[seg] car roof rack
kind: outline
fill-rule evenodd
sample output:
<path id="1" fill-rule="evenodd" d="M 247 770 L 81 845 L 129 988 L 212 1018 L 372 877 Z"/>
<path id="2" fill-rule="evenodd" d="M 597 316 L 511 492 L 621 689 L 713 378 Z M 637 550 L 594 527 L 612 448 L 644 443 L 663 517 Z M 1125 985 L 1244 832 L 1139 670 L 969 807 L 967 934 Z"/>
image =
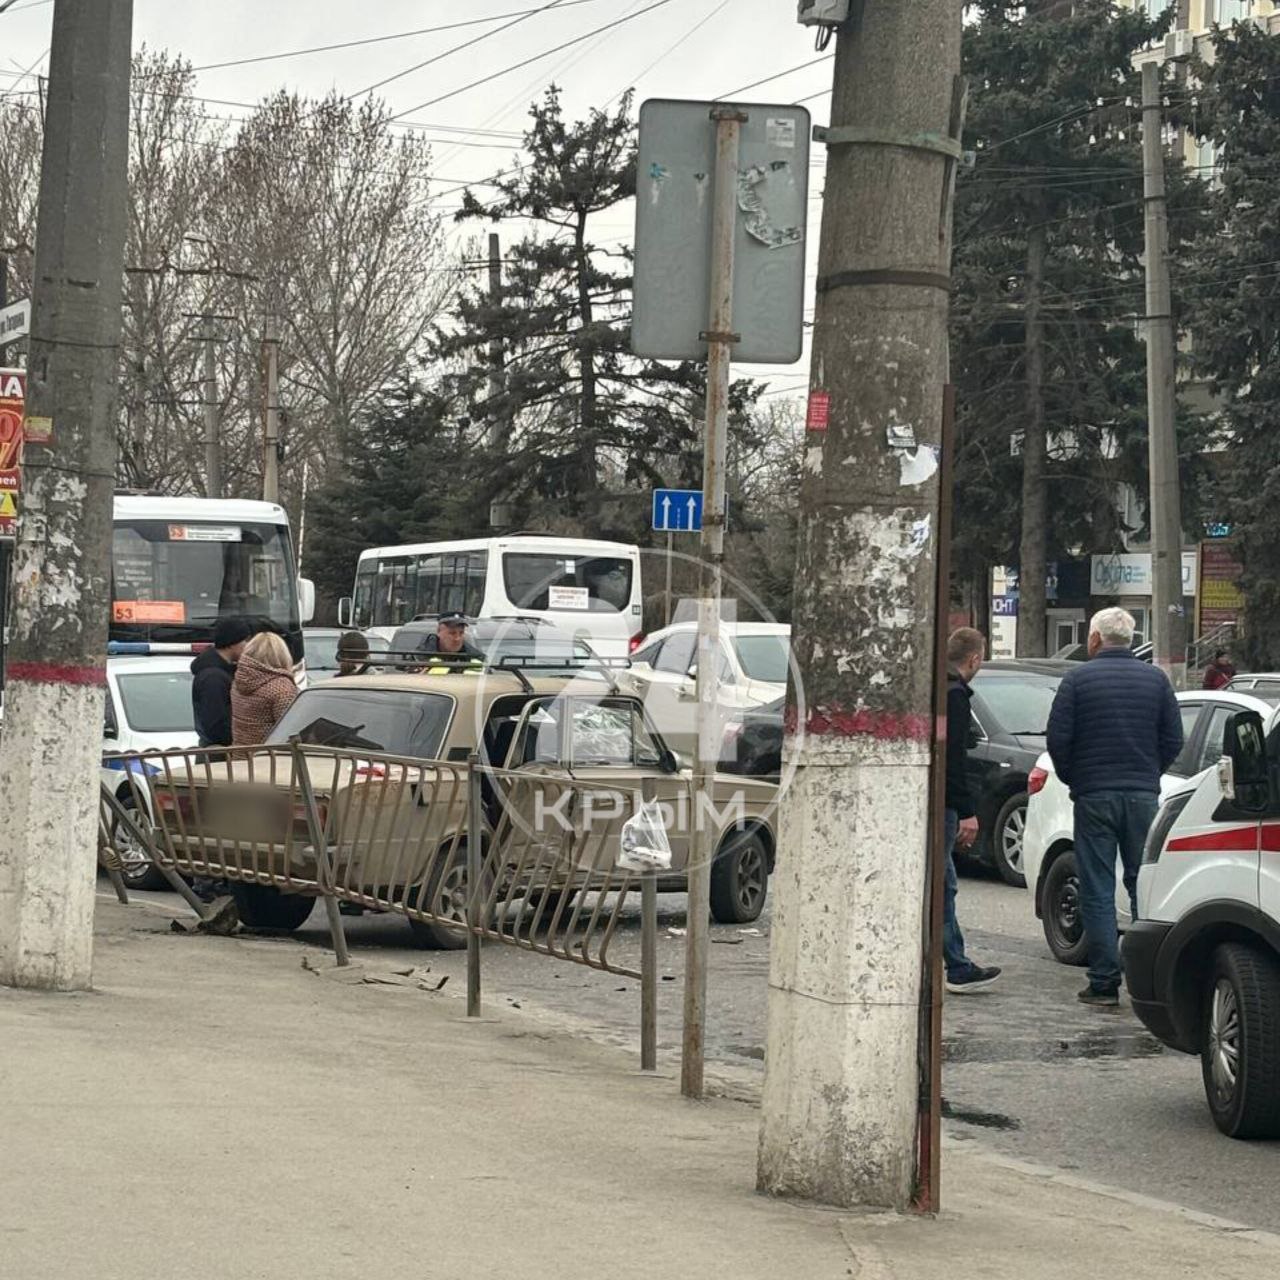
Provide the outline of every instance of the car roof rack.
<path id="1" fill-rule="evenodd" d="M 445 654 L 426 652 L 420 649 L 398 650 L 390 649 L 369 654 L 369 666 L 387 669 L 391 673 L 412 674 L 415 669 L 431 666 L 449 668 L 458 673 L 477 669 L 510 673 L 518 679 L 526 692 L 534 692 L 526 673 L 551 672 L 597 672 L 603 676 L 614 693 L 620 692 L 613 677 L 613 672 L 628 669 L 631 664 L 628 658 L 586 657 L 567 656 L 563 660 L 540 656 L 505 655 L 493 661 L 483 654 Z"/>

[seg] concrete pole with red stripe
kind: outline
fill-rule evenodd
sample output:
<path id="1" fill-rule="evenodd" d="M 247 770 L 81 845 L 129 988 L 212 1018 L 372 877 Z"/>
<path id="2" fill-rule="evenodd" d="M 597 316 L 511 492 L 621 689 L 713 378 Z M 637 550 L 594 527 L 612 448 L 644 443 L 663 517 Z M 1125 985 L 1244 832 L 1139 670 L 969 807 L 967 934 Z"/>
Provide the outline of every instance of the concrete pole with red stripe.
<path id="1" fill-rule="evenodd" d="M 951 206 L 963 102 L 960 80 L 961 0 L 860 4 L 838 32 L 811 367 L 811 406 L 803 465 L 792 634 L 807 705 L 803 736 L 789 726 L 787 753 L 796 770 L 782 802 L 772 925 L 766 1066 L 758 1172 L 760 1190 L 839 1204 L 907 1208 L 916 1182 L 923 912 L 929 838 L 939 460 L 946 384 Z"/>
<path id="2" fill-rule="evenodd" d="M 127 150 L 132 0 L 55 0 L 32 304 L 22 507 L 14 558 L 11 630 L 0 760 L 0 983 L 59 991 L 90 986 L 99 788 L 116 453 L 115 424 L 127 207 Z"/>

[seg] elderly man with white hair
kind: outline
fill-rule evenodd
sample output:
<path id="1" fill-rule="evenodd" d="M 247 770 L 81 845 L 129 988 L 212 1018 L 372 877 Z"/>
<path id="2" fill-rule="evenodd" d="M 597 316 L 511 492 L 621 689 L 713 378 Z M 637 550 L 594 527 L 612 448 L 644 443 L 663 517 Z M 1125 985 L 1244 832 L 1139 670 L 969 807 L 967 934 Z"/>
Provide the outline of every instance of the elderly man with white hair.
<path id="1" fill-rule="evenodd" d="M 1157 809 L 1161 776 L 1172 764 L 1184 745 L 1179 712 L 1173 689 L 1164 673 L 1133 655 L 1134 618 L 1122 608 L 1106 608 L 1093 616 L 1088 639 L 1089 660 L 1063 678 L 1052 707 L 1047 730 L 1048 748 L 1059 777 L 1068 786 L 1074 803 L 1075 850 L 1082 916 L 1088 947 L 1088 986 L 1078 994 L 1082 1004 L 1118 1006 L 1121 977 L 1115 904 L 1117 850 L 1136 920 L 1136 884 L 1145 838 Z"/>

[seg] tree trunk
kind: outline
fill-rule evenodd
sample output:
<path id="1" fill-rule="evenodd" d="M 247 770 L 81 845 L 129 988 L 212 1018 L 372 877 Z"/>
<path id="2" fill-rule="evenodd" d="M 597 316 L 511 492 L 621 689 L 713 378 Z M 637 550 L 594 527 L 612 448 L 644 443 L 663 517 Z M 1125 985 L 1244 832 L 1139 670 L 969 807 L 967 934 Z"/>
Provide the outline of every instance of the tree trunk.
<path id="1" fill-rule="evenodd" d="M 1046 652 L 1046 559 L 1047 523 L 1046 470 L 1047 449 L 1043 387 L 1043 341 L 1042 300 L 1046 253 L 1046 233 L 1042 223 L 1029 231 L 1027 251 L 1026 317 L 1027 418 L 1023 444 L 1022 525 L 1020 550 L 1017 649 L 1018 657 L 1044 657 Z"/>
<path id="2" fill-rule="evenodd" d="M 580 213 L 575 226 L 575 258 L 577 277 L 580 333 L 579 357 L 581 388 L 580 413 L 580 436 L 576 469 L 578 493 L 582 495 L 593 494 L 598 486 L 597 453 L 598 433 L 598 416 L 594 340 L 591 335 L 594 317 L 588 277 L 590 262 L 585 247 L 586 213 Z"/>

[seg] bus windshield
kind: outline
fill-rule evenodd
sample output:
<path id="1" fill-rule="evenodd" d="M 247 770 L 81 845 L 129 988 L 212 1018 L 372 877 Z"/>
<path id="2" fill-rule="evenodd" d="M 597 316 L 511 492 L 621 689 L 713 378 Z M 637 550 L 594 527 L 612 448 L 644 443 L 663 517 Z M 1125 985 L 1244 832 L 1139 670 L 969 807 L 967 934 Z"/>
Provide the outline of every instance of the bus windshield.
<path id="1" fill-rule="evenodd" d="M 302 656 L 296 577 L 287 526 L 255 523 L 176 522 L 126 519 L 115 522 L 113 536 L 113 586 L 109 636 L 118 641 L 210 642 L 217 619 L 236 615 L 262 620 L 285 636 L 296 659 Z"/>

